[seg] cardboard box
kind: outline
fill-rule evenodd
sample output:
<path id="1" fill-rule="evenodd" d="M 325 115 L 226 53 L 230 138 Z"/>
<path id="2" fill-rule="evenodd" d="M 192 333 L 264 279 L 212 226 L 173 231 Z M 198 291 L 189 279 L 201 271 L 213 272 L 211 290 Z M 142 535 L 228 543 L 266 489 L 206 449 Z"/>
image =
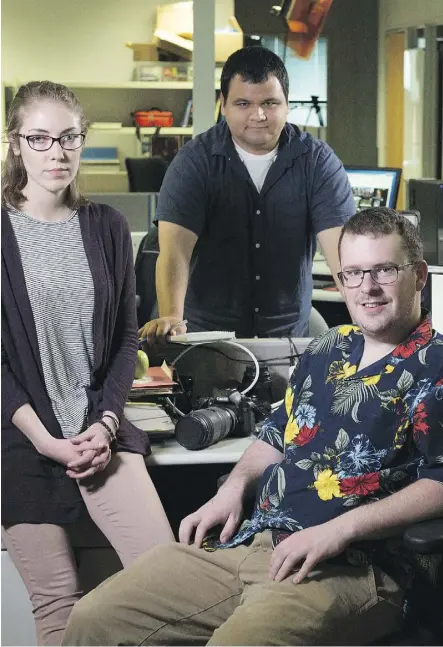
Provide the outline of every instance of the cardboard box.
<path id="1" fill-rule="evenodd" d="M 184 38 L 172 32 L 159 29 L 156 29 L 154 33 L 154 40 L 158 48 L 162 49 L 173 54 L 181 57 L 187 61 L 191 61 L 193 53 L 193 41 Z"/>
<path id="2" fill-rule="evenodd" d="M 239 49 L 243 47 L 243 32 L 235 17 L 230 17 L 229 20 L 230 25 L 233 31 L 215 32 L 215 62 L 225 62 L 230 55 Z"/>
<path id="3" fill-rule="evenodd" d="M 186 1 L 184 2 L 177 2 L 170 4 L 161 5 L 157 6 L 157 13 L 156 28 L 162 30 L 182 35 L 185 34 L 191 34 L 192 39 L 193 27 L 193 1 Z"/>
<path id="4" fill-rule="evenodd" d="M 182 57 L 186 60 L 191 60 L 193 51 L 193 2 L 180 2 L 157 7 L 157 23 L 154 35 L 154 40 L 160 48 Z M 231 30 L 215 31 L 215 62 L 225 62 L 230 55 L 243 46 L 243 32 L 235 17 L 231 17 L 228 21 Z"/>
<path id="5" fill-rule="evenodd" d="M 158 54 L 157 47 L 155 43 L 140 43 L 126 42 L 125 46 L 133 50 L 133 61 L 158 61 Z"/>

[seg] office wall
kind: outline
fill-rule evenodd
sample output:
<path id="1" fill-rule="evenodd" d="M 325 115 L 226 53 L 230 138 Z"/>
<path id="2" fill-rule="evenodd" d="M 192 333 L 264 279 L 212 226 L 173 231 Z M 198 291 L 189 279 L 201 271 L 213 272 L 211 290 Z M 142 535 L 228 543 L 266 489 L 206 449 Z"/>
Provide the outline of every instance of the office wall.
<path id="1" fill-rule="evenodd" d="M 443 25 L 443 0 L 385 0 L 379 0 L 380 6 L 379 12 L 378 63 L 378 95 L 377 99 L 378 109 L 377 139 L 378 147 L 378 162 L 380 166 L 386 165 L 386 149 L 385 144 L 386 122 L 386 113 L 385 109 L 386 101 L 385 89 L 386 35 L 388 31 L 404 30 L 409 27 L 422 27 L 426 25 Z"/>
<path id="2" fill-rule="evenodd" d="M 377 159 L 376 137 L 377 131 L 377 82 L 378 0 L 334 0 L 323 31 L 328 36 L 328 142 L 345 164 L 376 165 Z"/>
<path id="3" fill-rule="evenodd" d="M 443 24 L 443 4 L 442 0 L 380 0 L 380 22 L 385 30 L 402 28 L 412 26 L 420 27 L 426 24 Z"/>
<path id="4" fill-rule="evenodd" d="M 157 5 L 166 4 L 172 0 L 48 0 L 1 0 L 2 39 L 2 79 L 7 81 L 16 80 L 29 80 L 46 77 L 56 81 L 82 82 L 86 81 L 111 83 L 131 80 L 132 68 L 132 51 L 124 46 L 125 41 L 148 42 L 152 39 Z M 234 11 L 234 0 L 216 0 L 216 28 L 223 28 Z"/>

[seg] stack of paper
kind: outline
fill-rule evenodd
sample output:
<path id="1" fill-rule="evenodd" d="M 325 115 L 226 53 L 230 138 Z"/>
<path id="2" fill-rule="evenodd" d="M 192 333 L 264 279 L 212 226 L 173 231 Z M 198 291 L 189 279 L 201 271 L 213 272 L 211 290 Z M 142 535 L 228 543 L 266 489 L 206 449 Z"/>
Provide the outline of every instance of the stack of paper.
<path id="1" fill-rule="evenodd" d="M 124 411 L 125 417 L 137 427 L 148 433 L 150 439 L 163 439 L 174 435 L 175 424 L 170 417 L 162 407 L 153 403 L 130 403 L 126 404 Z"/>
<path id="2" fill-rule="evenodd" d="M 145 376 L 142 378 L 133 380 L 132 390 L 137 393 L 142 390 L 151 395 L 165 395 L 173 393 L 174 388 L 177 384 L 172 378 L 172 372 L 171 368 L 167 366 L 166 362 L 163 362 L 163 365 L 159 367 L 149 367 Z"/>
<path id="3" fill-rule="evenodd" d="M 210 342 L 234 340 L 236 336 L 234 331 L 204 331 L 202 332 L 190 332 L 171 336 L 167 338 L 168 342 L 174 343 L 195 344 Z"/>

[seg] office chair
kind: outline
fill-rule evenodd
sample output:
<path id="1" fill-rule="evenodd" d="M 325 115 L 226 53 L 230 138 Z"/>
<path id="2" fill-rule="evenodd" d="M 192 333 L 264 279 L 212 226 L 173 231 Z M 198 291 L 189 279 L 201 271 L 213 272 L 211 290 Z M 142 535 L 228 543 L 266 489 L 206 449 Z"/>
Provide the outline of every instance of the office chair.
<path id="1" fill-rule="evenodd" d="M 383 638 L 372 644 L 377 645 L 443 645 L 443 622 L 441 616 L 441 610 L 443 606 L 443 560 L 439 565 L 432 581 L 427 573 L 418 574 L 412 590 L 407 593 L 406 600 L 404 623 L 399 632 Z M 443 518 L 439 518 L 428 521 L 417 523 L 407 528 L 403 535 L 403 543 L 407 549 L 422 557 L 435 555 L 442 558 L 443 550 Z"/>
<path id="2" fill-rule="evenodd" d="M 158 316 L 158 311 L 155 281 L 155 270 L 157 259 L 159 253 L 158 232 L 157 227 L 153 226 L 149 232 L 145 235 L 141 241 L 138 249 L 134 266 L 136 282 L 137 317 L 139 327 L 142 327 L 145 323 Z"/>
<path id="3" fill-rule="evenodd" d="M 320 313 L 319 311 L 312 307 L 309 319 L 308 326 L 308 337 L 315 337 L 320 334 L 329 330 L 329 327 L 326 321 Z"/>
<path id="4" fill-rule="evenodd" d="M 130 192 L 150 192 L 159 193 L 168 164 L 162 157 L 141 157 L 139 158 L 125 158 L 125 163 L 128 175 L 129 188 Z"/>

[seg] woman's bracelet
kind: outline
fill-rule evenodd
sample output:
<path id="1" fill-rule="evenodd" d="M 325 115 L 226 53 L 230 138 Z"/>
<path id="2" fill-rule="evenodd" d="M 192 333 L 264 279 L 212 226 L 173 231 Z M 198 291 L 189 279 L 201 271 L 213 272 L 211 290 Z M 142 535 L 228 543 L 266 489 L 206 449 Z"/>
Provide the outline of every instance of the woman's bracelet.
<path id="1" fill-rule="evenodd" d="M 116 431 L 118 430 L 120 423 L 120 422 L 117 416 L 111 412 L 107 412 L 102 414 L 102 419 L 107 418 L 108 418 L 114 422 Z"/>
<path id="2" fill-rule="evenodd" d="M 102 425 L 105 429 L 108 435 L 109 442 L 112 443 L 116 438 L 116 432 L 112 429 L 110 425 L 108 425 L 102 418 L 101 420 L 97 420 L 97 423 Z"/>

